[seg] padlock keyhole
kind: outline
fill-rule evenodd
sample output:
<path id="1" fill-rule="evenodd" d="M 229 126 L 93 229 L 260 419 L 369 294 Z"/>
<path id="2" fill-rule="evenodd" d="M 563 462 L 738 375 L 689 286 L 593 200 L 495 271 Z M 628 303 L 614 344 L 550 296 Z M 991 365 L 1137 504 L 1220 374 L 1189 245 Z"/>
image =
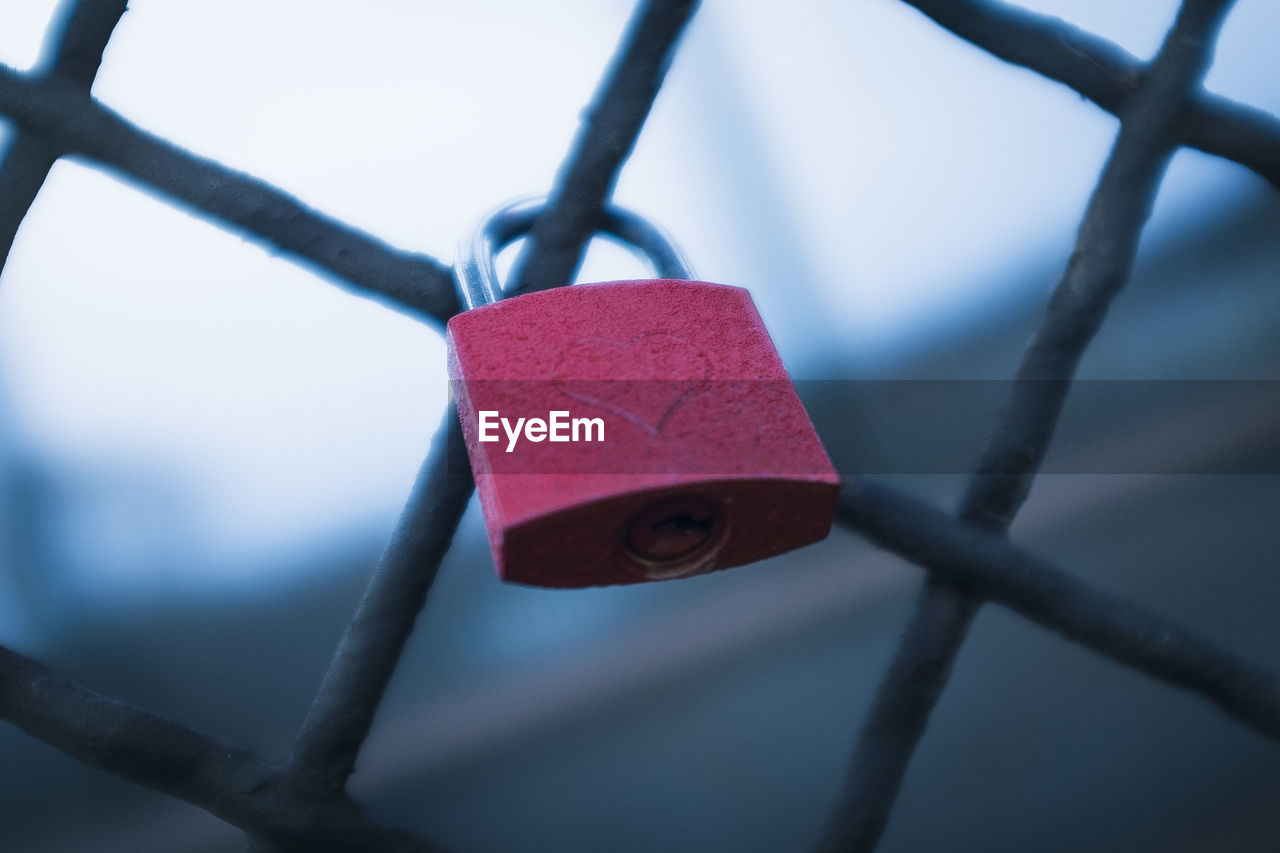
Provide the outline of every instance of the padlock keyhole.
<path id="1" fill-rule="evenodd" d="M 626 538 L 628 554 L 646 569 L 646 574 L 652 578 L 678 577 L 709 570 L 720 547 L 725 540 L 722 508 L 720 503 L 704 496 L 683 495 L 659 500 L 636 515 L 630 523 Z"/>
<path id="2" fill-rule="evenodd" d="M 712 517 L 696 518 L 686 513 L 681 513 L 652 524 L 652 530 L 657 534 L 671 532 L 680 534 L 693 533 L 709 534 L 714 520 Z"/>

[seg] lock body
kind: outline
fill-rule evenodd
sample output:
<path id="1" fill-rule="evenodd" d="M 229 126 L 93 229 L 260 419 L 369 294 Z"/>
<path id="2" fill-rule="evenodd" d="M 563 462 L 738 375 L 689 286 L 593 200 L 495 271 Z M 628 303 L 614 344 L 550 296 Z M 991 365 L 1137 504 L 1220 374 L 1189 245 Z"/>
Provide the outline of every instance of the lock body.
<path id="1" fill-rule="evenodd" d="M 545 587 L 581 587 L 681 577 L 756 561 L 823 539 L 831 529 L 839 481 L 746 289 L 674 278 L 584 285 L 517 296 L 455 315 L 448 323 L 449 372 L 497 570 L 504 580 Z"/>

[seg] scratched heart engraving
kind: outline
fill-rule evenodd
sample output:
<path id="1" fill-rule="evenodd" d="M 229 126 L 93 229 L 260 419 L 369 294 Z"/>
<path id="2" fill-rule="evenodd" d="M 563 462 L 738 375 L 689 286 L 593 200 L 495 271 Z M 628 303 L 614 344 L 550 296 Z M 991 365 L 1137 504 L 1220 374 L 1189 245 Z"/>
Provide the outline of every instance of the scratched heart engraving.
<path id="1" fill-rule="evenodd" d="M 711 374 L 711 364 L 701 349 L 685 339 L 663 332 L 644 332 L 626 341 L 584 336 L 561 352 L 553 376 L 553 384 L 570 397 L 611 412 L 633 423 L 653 436 L 659 434 L 674 412 L 690 397 L 704 388 Z"/>

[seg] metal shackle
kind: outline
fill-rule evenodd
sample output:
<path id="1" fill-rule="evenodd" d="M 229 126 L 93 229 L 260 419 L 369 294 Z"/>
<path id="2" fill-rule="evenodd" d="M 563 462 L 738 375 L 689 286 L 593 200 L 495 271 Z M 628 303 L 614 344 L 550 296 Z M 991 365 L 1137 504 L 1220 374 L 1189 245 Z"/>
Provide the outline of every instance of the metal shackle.
<path id="1" fill-rule="evenodd" d="M 501 207 L 484 219 L 471 237 L 460 242 L 454 268 L 463 308 L 467 310 L 499 301 L 505 294 L 496 274 L 495 257 L 504 247 L 516 239 L 528 234 L 546 206 L 546 197 L 516 200 Z M 611 235 L 649 261 L 659 278 L 690 280 L 694 277 L 683 254 L 666 232 L 634 212 L 610 205 L 603 209 L 597 232 Z"/>

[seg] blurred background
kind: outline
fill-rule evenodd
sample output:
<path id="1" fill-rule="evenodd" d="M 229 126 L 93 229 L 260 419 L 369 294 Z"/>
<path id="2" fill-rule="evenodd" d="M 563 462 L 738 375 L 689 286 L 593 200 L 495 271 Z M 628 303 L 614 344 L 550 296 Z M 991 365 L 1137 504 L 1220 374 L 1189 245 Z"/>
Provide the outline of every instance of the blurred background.
<path id="1" fill-rule="evenodd" d="M 26 220 L 0 281 L 0 640 L 102 690 L 281 761 L 420 465 L 446 399 L 442 335 L 74 157 L 59 161 Z M 1068 90 L 992 59 L 895 0 L 704 0 L 614 197 L 671 229 L 703 278 L 749 287 L 836 462 L 952 507 L 999 404 L 999 393 L 939 406 L 923 380 L 1006 380 L 1061 271 L 1118 123 Z M 837 528 L 827 542 L 768 562 L 675 583 L 563 592 L 499 584 L 473 500 L 360 760 L 351 788 L 377 819 L 417 829 L 457 850 L 785 851 L 811 848 L 838 793 L 849 751 L 924 574 Z M 93 94 L 147 130 L 275 184 L 315 207 L 397 245 L 448 259 L 479 216 L 508 198 L 547 190 L 631 10 L 628 2 L 286 2 L 133 0 L 108 49 Z M 1186 150 L 1175 157 L 1142 244 L 1137 270 L 1081 369 L 1107 404 L 1072 397 L 1055 453 L 1011 535 L 1087 580 L 1174 618 L 1270 669 L 1280 668 L 1280 476 L 1280 201 L 1263 179 L 1234 165 Z M 982 611 L 910 771 L 881 850 L 1207 851 L 1280 849 L 1280 748 L 1198 699 L 1116 666 L 995 606 Z M 0 846 L 16 851 L 240 851 L 240 833 L 199 810 L 94 771 L 4 725 L 0 729 Z M 1273 112 L 1280 110 L 1273 46 L 1280 8 L 1267 0 L 1240 0 L 1223 33 L 1208 88 Z M 1177 3 L 1027 0 L 1146 58 L 1156 50 Z M 26 69 L 36 60 L 55 3 L 0 3 L 0 62 Z M 627 278 L 644 268 L 617 247 L 594 243 L 582 280 Z M 891 381 L 911 390 L 901 406 L 858 404 L 852 380 Z M 1161 447 L 1161 464 L 1131 464 L 1131 449 Z"/>

